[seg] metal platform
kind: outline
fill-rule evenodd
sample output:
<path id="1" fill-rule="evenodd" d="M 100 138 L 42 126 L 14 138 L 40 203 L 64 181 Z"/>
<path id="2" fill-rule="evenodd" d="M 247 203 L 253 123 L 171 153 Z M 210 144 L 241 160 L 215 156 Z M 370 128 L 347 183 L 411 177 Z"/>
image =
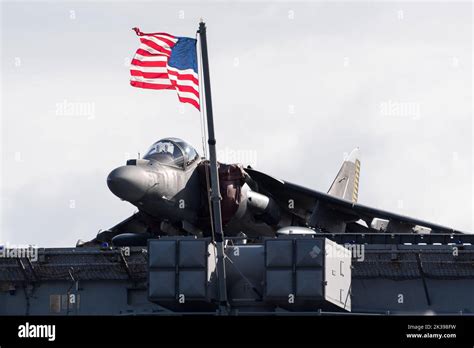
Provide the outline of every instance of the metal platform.
<path id="1" fill-rule="evenodd" d="M 147 248 L 132 247 L 119 249 L 67 248 L 39 249 L 36 261 L 26 258 L 0 258 L 0 315 L 48 315 L 163 314 L 215 312 L 211 306 L 198 306 L 194 309 L 189 303 L 181 309 L 176 303 L 171 305 L 150 301 L 148 290 L 149 262 Z M 350 297 L 352 303 L 350 313 L 410 314 L 421 313 L 474 314 L 474 247 L 466 244 L 387 244 L 373 243 L 383 236 L 335 235 L 325 235 L 338 242 L 346 241 L 352 237 L 366 239 L 367 244 L 346 244 L 353 252 L 351 272 Z M 308 307 L 294 309 L 277 302 L 270 305 L 265 293 L 268 280 L 263 281 L 265 248 L 263 244 L 251 245 L 234 245 L 229 241 L 226 248 L 228 277 L 233 279 L 229 286 L 229 301 L 232 313 L 258 313 L 265 314 L 290 313 L 320 314 L 324 309 L 315 302 Z M 249 261 L 239 263 L 234 255 L 236 247 Z M 409 236 L 387 235 L 382 237 L 397 240 L 406 240 Z M 425 236 L 422 241 L 438 243 L 437 236 Z"/>

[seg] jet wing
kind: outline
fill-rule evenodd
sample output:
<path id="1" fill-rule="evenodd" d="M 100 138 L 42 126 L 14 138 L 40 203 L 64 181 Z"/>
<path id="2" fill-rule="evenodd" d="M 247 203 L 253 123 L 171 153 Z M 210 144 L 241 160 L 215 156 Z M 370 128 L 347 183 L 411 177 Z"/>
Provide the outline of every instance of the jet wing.
<path id="1" fill-rule="evenodd" d="M 131 216 L 120 222 L 114 226 L 106 230 L 101 230 L 94 239 L 86 242 L 79 240 L 76 245 L 78 247 L 90 247 L 100 245 L 100 243 L 105 242 L 110 243 L 113 238 L 118 235 L 125 234 L 147 234 L 149 227 L 147 224 L 145 215 L 144 217 L 139 211 Z"/>
<path id="2" fill-rule="evenodd" d="M 143 233 L 147 232 L 147 224 L 142 214 L 138 212 L 127 218 L 109 229 L 114 235 L 125 233 Z"/>
<path id="3" fill-rule="evenodd" d="M 87 243 L 102 242 L 109 242 L 116 236 L 124 234 L 131 235 L 148 234 L 151 228 L 150 223 L 146 218 L 141 212 L 137 212 L 109 229 L 100 231 L 97 235 L 96 238 Z"/>
<path id="4" fill-rule="evenodd" d="M 253 169 L 247 168 L 245 170 L 258 187 L 258 190 L 272 196 L 281 206 L 286 207 L 293 202 L 292 212 L 302 218 L 307 217 L 318 207 L 323 207 L 333 215 L 339 217 L 340 219 L 348 222 L 360 219 L 365 221 L 369 227 L 374 218 L 388 220 L 389 224 L 401 226 L 408 228 L 419 226 L 430 228 L 432 233 L 466 233 L 454 229 L 429 222 L 385 211 L 345 200 L 328 194 L 313 190 L 272 177 L 262 172 L 257 171 Z"/>

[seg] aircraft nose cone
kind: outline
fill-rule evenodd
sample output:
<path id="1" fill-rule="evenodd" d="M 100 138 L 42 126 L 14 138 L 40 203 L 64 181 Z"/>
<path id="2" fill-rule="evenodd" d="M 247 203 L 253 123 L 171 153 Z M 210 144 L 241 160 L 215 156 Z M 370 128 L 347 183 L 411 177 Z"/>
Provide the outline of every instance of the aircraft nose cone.
<path id="1" fill-rule="evenodd" d="M 145 170 L 137 166 L 127 166 L 129 165 L 115 168 L 109 175 L 107 179 L 107 185 L 113 194 L 122 199 L 130 202 L 134 202 L 140 200 L 145 195 L 147 191 L 152 185 L 150 178 Z"/>

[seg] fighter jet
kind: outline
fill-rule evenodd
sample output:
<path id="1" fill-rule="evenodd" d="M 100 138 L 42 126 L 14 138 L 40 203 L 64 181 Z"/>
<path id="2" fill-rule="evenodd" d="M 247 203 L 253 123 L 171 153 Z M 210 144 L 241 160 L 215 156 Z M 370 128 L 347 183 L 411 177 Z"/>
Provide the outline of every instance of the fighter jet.
<path id="1" fill-rule="evenodd" d="M 361 163 L 359 157 L 359 150 L 355 149 L 346 158 L 327 193 L 320 192 L 278 179 L 249 167 L 245 168 L 240 164 L 219 164 L 219 178 L 224 236 L 239 236 L 250 242 L 278 234 L 305 234 L 354 232 L 359 233 L 420 233 L 462 233 L 451 228 L 357 204 Z M 116 246 L 128 246 L 145 245 L 147 239 L 162 235 L 185 235 L 208 236 L 212 231 L 210 220 L 210 204 L 209 161 L 201 157 L 193 147 L 181 139 L 165 138 L 153 144 L 142 159 L 132 159 L 112 171 L 107 178 L 107 185 L 113 194 L 137 207 L 138 212 L 109 229 L 100 232 L 94 240 L 88 243 L 110 243 Z"/>

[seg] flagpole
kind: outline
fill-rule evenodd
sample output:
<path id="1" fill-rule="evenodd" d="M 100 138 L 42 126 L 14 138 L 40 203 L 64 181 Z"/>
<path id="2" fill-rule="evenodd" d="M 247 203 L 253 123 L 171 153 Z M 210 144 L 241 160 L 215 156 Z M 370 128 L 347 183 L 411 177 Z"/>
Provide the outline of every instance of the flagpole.
<path id="1" fill-rule="evenodd" d="M 204 101 L 204 91 L 202 75 L 203 75 L 202 70 L 202 59 L 199 59 L 202 55 L 198 53 L 198 72 L 199 92 L 199 103 L 201 131 L 202 144 L 203 152 L 203 157 L 208 159 L 206 140 L 205 140 L 207 132 L 205 122 L 206 122 L 204 106 L 205 102 Z M 196 39 L 198 36 L 199 30 L 196 35 Z"/>
<path id="2" fill-rule="evenodd" d="M 221 204 L 221 200 L 218 177 L 218 171 L 216 149 L 216 141 L 214 132 L 214 128 L 212 104 L 210 80 L 208 54 L 207 49 L 206 28 L 205 23 L 201 20 L 199 25 L 199 29 L 201 50 L 201 57 L 204 85 L 207 122 L 208 140 L 210 167 L 211 193 L 210 191 L 212 212 L 211 216 L 213 217 L 212 221 L 214 232 L 214 241 L 217 251 L 217 264 L 216 264 L 218 283 L 218 290 L 220 306 L 220 311 L 225 311 L 227 307 L 227 301 L 226 278 L 225 271 L 224 236 L 222 227 Z"/>

